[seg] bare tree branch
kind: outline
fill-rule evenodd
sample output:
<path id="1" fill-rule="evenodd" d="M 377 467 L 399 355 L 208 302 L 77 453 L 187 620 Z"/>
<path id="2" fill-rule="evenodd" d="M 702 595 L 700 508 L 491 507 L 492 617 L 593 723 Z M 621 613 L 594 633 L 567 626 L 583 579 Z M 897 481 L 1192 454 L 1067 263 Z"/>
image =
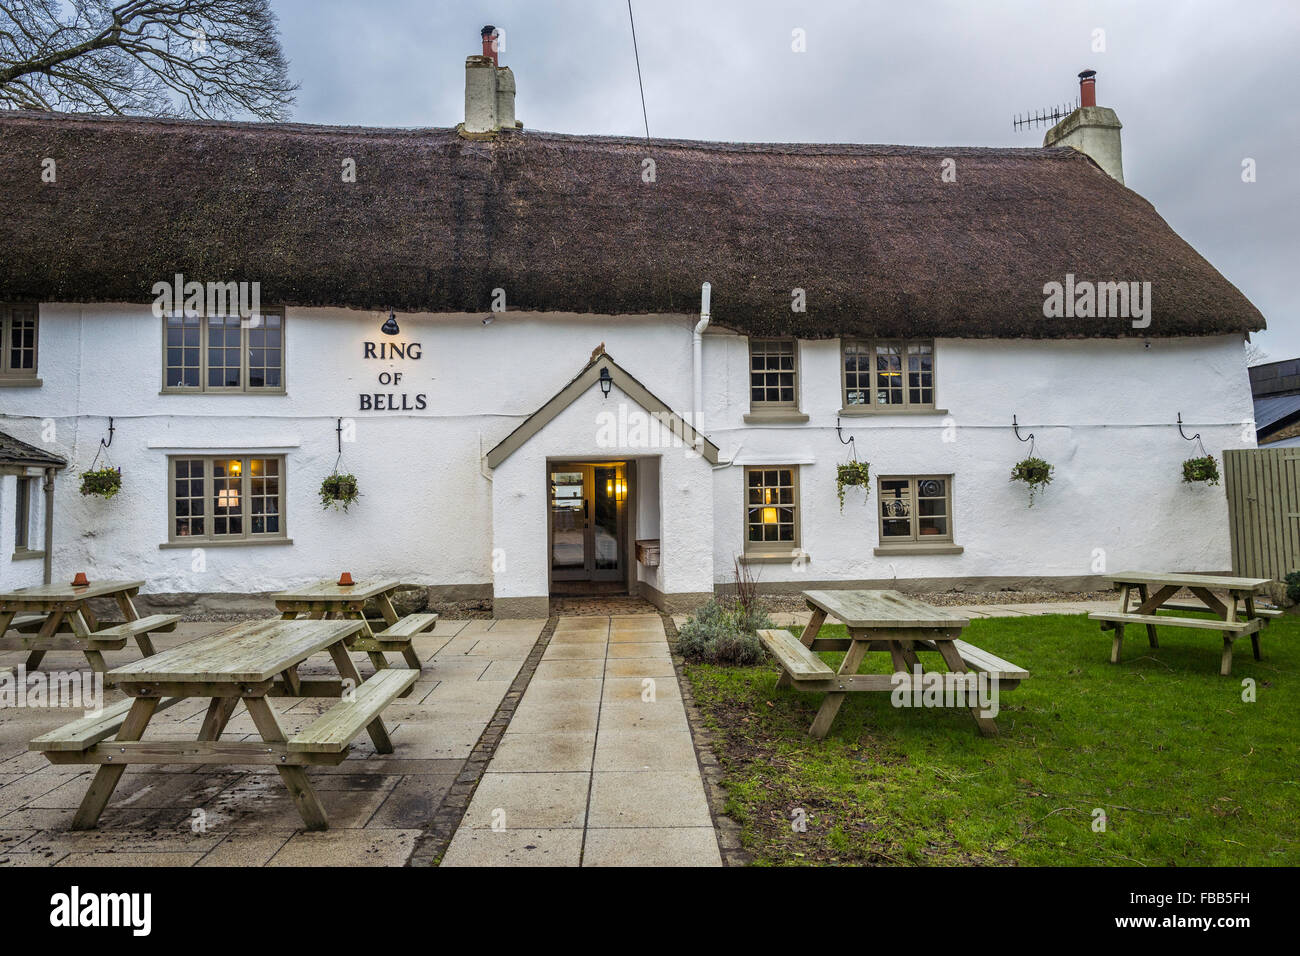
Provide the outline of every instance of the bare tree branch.
<path id="1" fill-rule="evenodd" d="M 189 115 L 206 118 L 248 116 L 279 121 L 289 117 L 297 87 L 288 80 L 288 65 L 278 39 L 276 18 L 267 0 L 134 0 L 114 4 L 107 0 L 0 0 L 0 108 L 82 111 L 116 114 Z"/>

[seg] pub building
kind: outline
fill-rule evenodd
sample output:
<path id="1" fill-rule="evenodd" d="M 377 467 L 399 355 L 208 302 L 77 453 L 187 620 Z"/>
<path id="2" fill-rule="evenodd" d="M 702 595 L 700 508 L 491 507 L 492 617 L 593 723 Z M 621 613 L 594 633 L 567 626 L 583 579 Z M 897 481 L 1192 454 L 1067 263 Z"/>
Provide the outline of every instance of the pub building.
<path id="1" fill-rule="evenodd" d="M 1255 445 L 1243 339 L 1265 326 L 1259 311 L 1123 182 L 1119 119 L 1095 101 L 1095 76 L 1084 74 L 1082 103 L 1036 149 L 698 142 L 532 132 L 515 119 L 515 78 L 489 45 L 465 61 L 465 119 L 453 128 L 392 129 L 0 112 L 0 337 L 0 449 L 0 581 L 9 589 L 90 570 L 103 578 L 143 578 L 155 600 L 217 608 L 346 571 L 428 586 L 433 601 L 491 599 L 497 617 L 545 617 L 551 594 L 627 593 L 679 612 L 729 585 L 740 561 L 768 592 L 820 587 L 1087 589 L 1123 565 L 1217 570 L 1230 566 L 1223 489 L 1182 482 L 1179 417 L 1212 454 Z M 1031 447 L 1055 472 L 1033 499 L 1008 475 Z M 321 505 L 321 481 L 336 472 L 356 475 L 360 497 L 345 511 Z M 79 474 L 92 466 L 121 469 L 121 492 L 111 498 L 79 494 Z M 840 465 L 866 463 L 867 483 L 837 488 Z"/>

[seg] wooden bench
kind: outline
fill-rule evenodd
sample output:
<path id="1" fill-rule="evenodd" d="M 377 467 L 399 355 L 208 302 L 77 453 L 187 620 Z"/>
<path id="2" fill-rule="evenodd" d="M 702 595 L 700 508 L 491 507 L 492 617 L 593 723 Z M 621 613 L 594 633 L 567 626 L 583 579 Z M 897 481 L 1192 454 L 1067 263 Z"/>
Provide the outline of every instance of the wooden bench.
<path id="1" fill-rule="evenodd" d="M 826 680 L 835 678 L 835 672 L 828 666 L 811 650 L 803 644 L 788 630 L 764 629 L 757 631 L 757 635 L 764 645 L 777 660 L 793 682 Z"/>
<path id="2" fill-rule="evenodd" d="M 92 632 L 91 639 L 97 641 L 120 640 L 124 642 L 128 639 L 157 632 L 173 632 L 182 619 L 180 615 L 154 614 L 133 621 L 129 621 Z"/>
<path id="3" fill-rule="evenodd" d="M 345 752 L 354 738 L 365 728 L 377 719 L 385 707 L 411 688 L 419 676 L 419 671 L 404 669 L 384 669 L 376 673 L 357 688 L 352 699 L 338 702 L 301 732 L 288 739 L 287 748 L 292 754 L 305 752 L 337 754 Z"/>
<path id="4" fill-rule="evenodd" d="M 1146 625 L 1149 629 L 1149 639 L 1153 647 L 1157 646 L 1154 631 L 1156 625 L 1170 626 L 1219 631 L 1223 636 L 1223 650 L 1221 660 L 1221 675 L 1226 676 L 1231 673 L 1232 646 L 1235 639 L 1246 634 L 1251 635 L 1254 655 L 1257 661 L 1262 659 L 1257 635 L 1265 621 L 1258 617 L 1242 621 L 1227 621 L 1216 618 L 1193 618 L 1154 614 L 1142 614 L 1118 612 L 1091 612 L 1088 616 L 1090 620 L 1099 620 L 1102 630 L 1114 629 L 1111 663 L 1119 664 L 1125 625 L 1133 624 Z"/>
<path id="5" fill-rule="evenodd" d="M 99 713 L 82 718 L 33 739 L 29 744 L 29 750 L 40 752 L 84 752 L 119 731 L 134 701 L 131 697 L 104 709 Z M 164 710 L 179 702 L 182 698 L 164 698 L 158 705 L 158 711 Z"/>
<path id="6" fill-rule="evenodd" d="M 1159 609 L 1164 610 L 1205 613 L 1209 610 L 1205 606 L 1191 603 L 1171 603 L 1163 603 Z M 1257 605 L 1253 616 L 1267 620 L 1281 617 L 1283 613 L 1282 609 L 1268 608 L 1262 608 Z"/>
<path id="7" fill-rule="evenodd" d="M 38 631 L 45 620 L 45 615 L 41 614 L 20 614 L 15 616 L 7 628 L 13 630 L 23 633 L 32 633 Z"/>
<path id="8" fill-rule="evenodd" d="M 984 650 L 957 639 L 952 642 L 967 667 L 975 671 L 984 672 L 997 679 L 1001 689 L 1014 689 L 1022 680 L 1030 677 L 1029 672 Z"/>

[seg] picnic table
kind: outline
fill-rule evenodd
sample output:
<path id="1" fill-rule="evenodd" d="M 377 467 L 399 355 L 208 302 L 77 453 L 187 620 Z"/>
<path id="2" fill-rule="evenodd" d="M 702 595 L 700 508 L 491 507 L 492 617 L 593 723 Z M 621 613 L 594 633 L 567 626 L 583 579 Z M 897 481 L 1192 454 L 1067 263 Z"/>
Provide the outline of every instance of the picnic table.
<path id="1" fill-rule="evenodd" d="M 343 584 L 333 581 L 323 581 L 300 588 L 281 591 L 272 596 L 285 621 L 302 616 L 313 620 L 342 618 L 360 620 L 364 627 L 349 642 L 350 649 L 367 653 L 377 671 L 387 667 L 385 652 L 399 652 L 409 668 L 421 670 L 421 662 L 411 643 L 413 637 L 435 625 L 439 615 L 433 613 L 412 614 L 401 619 L 388 596 L 402 585 L 396 579 Z M 365 603 L 372 599 L 376 602 L 387 627 L 376 633 L 364 614 Z"/>
<path id="2" fill-rule="evenodd" d="M 916 651 L 938 652 L 950 672 L 983 672 L 996 679 L 998 689 L 1013 689 L 1029 672 L 959 639 L 969 620 L 947 609 L 935 607 L 894 590 L 811 590 L 801 594 L 813 613 L 799 640 L 786 630 L 759 630 L 759 636 L 783 668 L 777 686 L 826 693 L 809 732 L 812 737 L 824 738 L 848 692 L 894 692 L 901 684 L 895 674 L 857 674 L 867 652 L 889 652 L 896 672 L 908 674 L 903 684 L 910 691 L 923 670 Z M 818 633 L 829 616 L 845 624 L 848 638 L 822 638 Z M 969 708 L 982 735 L 997 735 L 997 727 L 992 717 L 981 714 L 979 706 Z M 821 651 L 846 651 L 838 671 L 833 671 L 816 654 Z"/>
<path id="3" fill-rule="evenodd" d="M 347 757 L 352 739 L 365 727 L 379 754 L 394 751 L 380 712 L 416 682 L 418 671 L 386 668 L 363 682 L 349 656 L 346 641 L 363 628 L 360 621 L 247 621 L 109 672 L 128 699 L 31 741 L 30 749 L 44 754 L 53 764 L 85 764 L 99 767 L 73 820 L 72 829 L 93 829 L 128 764 L 219 764 L 276 766 L 309 831 L 327 829 L 329 820 L 303 768 L 315 765 L 336 765 Z M 141 740 L 154 714 L 189 698 L 209 698 L 209 705 L 196 740 Z M 340 700 L 299 734 L 287 735 L 270 697 L 337 696 Z M 249 712 L 262 740 L 221 741 L 220 737 L 240 700 Z M 341 680 L 300 679 L 297 667 L 322 650 L 330 654 Z"/>
<path id="4" fill-rule="evenodd" d="M 1220 674 L 1227 677 L 1231 672 L 1233 641 L 1249 633 L 1255 660 L 1261 660 L 1260 630 L 1267 621 L 1282 612 L 1256 607 L 1255 596 L 1272 584 L 1269 579 L 1161 572 L 1127 571 L 1109 575 L 1112 585 L 1120 591 L 1118 610 L 1091 612 L 1088 619 L 1099 621 L 1102 631 L 1114 629 L 1111 663 L 1119 663 L 1125 626 L 1144 624 L 1151 648 L 1159 648 L 1156 625 L 1221 631 L 1223 640 Z M 1208 612 L 1217 619 L 1157 615 L 1160 610 Z M 1195 601 L 1170 601 L 1184 587 L 1191 593 Z"/>
<path id="5" fill-rule="evenodd" d="M 132 600 L 145 582 L 136 580 L 93 581 L 85 585 L 49 584 L 0 593 L 0 650 L 26 650 L 30 652 L 26 664 L 27 670 L 35 670 L 49 650 L 80 650 L 94 669 L 102 673 L 107 669 L 102 653 L 107 650 L 120 650 L 129 638 L 134 638 L 144 656 L 154 655 L 151 633 L 173 631 L 182 618 L 178 615 L 152 615 L 141 618 Z M 113 599 L 124 616 L 124 623 L 101 627 L 89 602 L 97 598 Z"/>

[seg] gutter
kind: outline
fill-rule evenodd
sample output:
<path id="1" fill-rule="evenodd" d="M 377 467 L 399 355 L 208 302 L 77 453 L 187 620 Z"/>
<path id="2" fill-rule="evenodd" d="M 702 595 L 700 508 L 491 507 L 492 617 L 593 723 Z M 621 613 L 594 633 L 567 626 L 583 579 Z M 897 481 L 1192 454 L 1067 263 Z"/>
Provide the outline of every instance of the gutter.
<path id="1" fill-rule="evenodd" d="M 706 281 L 702 284 L 701 294 L 700 320 L 694 328 L 692 343 L 693 393 L 693 412 L 694 420 L 691 424 L 698 433 L 703 434 L 702 336 L 711 321 L 711 283 Z"/>

